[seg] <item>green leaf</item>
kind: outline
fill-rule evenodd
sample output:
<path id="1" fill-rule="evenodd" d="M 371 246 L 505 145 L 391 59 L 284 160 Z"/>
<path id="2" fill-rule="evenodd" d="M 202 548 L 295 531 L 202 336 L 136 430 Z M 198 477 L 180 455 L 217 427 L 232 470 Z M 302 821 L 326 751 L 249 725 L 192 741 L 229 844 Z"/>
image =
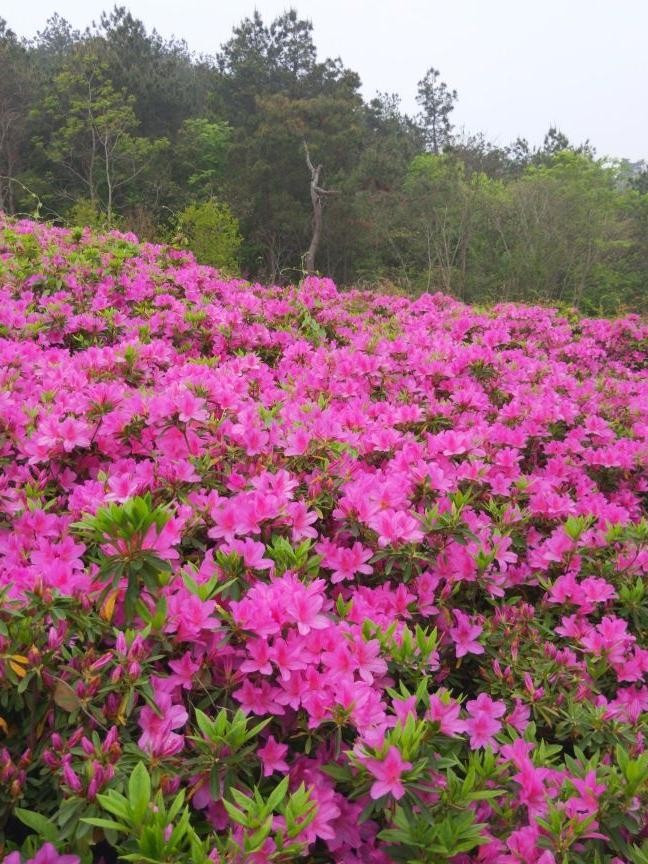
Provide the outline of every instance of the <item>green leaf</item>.
<path id="1" fill-rule="evenodd" d="M 130 829 L 129 826 L 124 825 L 121 823 L 108 819 L 97 817 L 85 817 L 80 820 L 81 822 L 107 830 L 114 830 L 123 833 L 129 833 Z"/>
<path id="2" fill-rule="evenodd" d="M 248 821 L 248 816 L 230 802 L 225 799 L 222 799 L 222 803 L 230 817 L 238 824 L 246 828 Z"/>
<path id="3" fill-rule="evenodd" d="M 196 719 L 199 729 L 208 740 L 214 741 L 216 737 L 215 734 L 214 722 L 202 711 L 200 709 L 196 709 Z"/>
<path id="4" fill-rule="evenodd" d="M 185 790 L 181 789 L 176 796 L 173 801 L 169 809 L 168 814 L 168 819 L 171 823 L 176 817 L 182 807 L 184 803 L 185 797 Z"/>
<path id="5" fill-rule="evenodd" d="M 132 815 L 136 824 L 142 822 L 151 798 L 151 781 L 147 769 L 141 761 L 133 770 L 130 776 L 128 786 L 128 797 Z"/>
<path id="6" fill-rule="evenodd" d="M 45 840 L 53 843 L 57 841 L 59 837 L 59 830 L 48 818 L 37 812 L 21 808 L 16 808 L 14 812 L 18 819 L 25 825 L 30 828 L 41 837 Z"/>
<path id="7" fill-rule="evenodd" d="M 121 794 L 111 789 L 110 794 L 101 794 L 97 795 L 97 801 L 103 809 L 122 819 L 128 819 L 129 813 L 128 802 Z"/>
<path id="8" fill-rule="evenodd" d="M 252 834 L 245 838 L 245 843 L 246 851 L 251 853 L 260 850 L 269 835 L 272 828 L 272 817 L 270 814 L 261 826 Z"/>
<path id="9" fill-rule="evenodd" d="M 232 796 L 238 805 L 246 810 L 250 811 L 253 807 L 253 803 L 250 798 L 238 789 L 232 787 L 230 791 Z"/>
<path id="10" fill-rule="evenodd" d="M 270 812 L 274 811 L 285 798 L 288 789 L 289 777 L 284 777 L 267 799 L 266 806 Z"/>

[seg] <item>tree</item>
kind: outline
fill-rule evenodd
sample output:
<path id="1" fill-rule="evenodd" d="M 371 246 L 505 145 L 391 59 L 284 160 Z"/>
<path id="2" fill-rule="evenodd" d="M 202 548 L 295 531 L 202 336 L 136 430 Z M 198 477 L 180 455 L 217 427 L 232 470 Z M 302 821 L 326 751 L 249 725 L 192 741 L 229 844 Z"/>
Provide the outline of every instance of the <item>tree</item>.
<path id="1" fill-rule="evenodd" d="M 554 156 L 559 153 L 570 148 L 570 143 L 568 138 L 561 130 L 551 125 L 544 138 L 542 148 L 540 152 L 549 157 Z"/>
<path id="2" fill-rule="evenodd" d="M 226 122 L 212 122 L 202 116 L 185 120 L 178 133 L 175 148 L 176 175 L 179 183 L 191 190 L 194 195 L 209 198 L 216 194 L 217 188 L 223 180 L 231 138 L 231 128 Z"/>
<path id="3" fill-rule="evenodd" d="M 102 13 L 98 23 L 85 33 L 85 41 L 91 41 L 116 90 L 123 90 L 134 98 L 134 108 L 139 124 L 140 133 L 146 137 L 162 137 L 173 138 L 187 118 L 201 116 L 211 118 L 207 109 L 216 76 L 211 64 L 193 57 L 186 44 L 180 40 L 164 40 L 157 31 L 147 32 L 143 23 L 122 6 L 115 6 L 110 13 Z"/>
<path id="4" fill-rule="evenodd" d="M 643 194 L 648 193 L 648 165 L 644 165 L 631 179 L 631 186 L 639 192 Z"/>
<path id="5" fill-rule="evenodd" d="M 323 202 L 327 196 L 335 194 L 334 190 L 325 190 L 319 184 L 323 165 L 319 164 L 315 167 L 311 160 L 308 145 L 304 141 L 304 147 L 306 163 L 310 173 L 310 192 L 313 211 L 311 243 L 304 257 L 306 273 L 315 273 L 315 261 L 321 240 L 323 211 Z"/>
<path id="6" fill-rule="evenodd" d="M 200 263 L 207 264 L 230 273 L 235 272 L 238 268 L 238 257 L 241 241 L 238 223 L 228 206 L 212 198 L 206 202 L 189 204 L 180 215 L 177 222 L 175 242 L 184 248 L 188 248 L 193 252 Z"/>
<path id="7" fill-rule="evenodd" d="M 393 93 L 362 99 L 359 76 L 338 58 L 318 58 L 312 24 L 291 9 L 267 23 L 258 12 L 240 22 L 215 58 L 195 56 L 183 41 L 165 39 L 118 5 L 81 33 L 56 14 L 32 41 L 20 40 L 0 21 L 0 208 L 13 212 L 38 212 L 60 223 L 117 224 L 152 240 L 170 236 L 181 213 L 184 235 L 201 259 L 231 268 L 236 260 L 247 277 L 280 283 L 295 280 L 305 269 L 322 271 L 342 284 L 397 282 L 412 290 L 441 288 L 469 300 L 521 299 L 575 302 L 588 311 L 645 305 L 648 238 L 648 172 L 642 163 L 599 163 L 588 141 L 576 147 L 554 126 L 538 148 L 519 138 L 508 147 L 496 146 L 480 134 L 456 134 L 451 121 L 458 96 L 431 67 L 418 86 L 419 114 L 409 118 Z"/>
<path id="8" fill-rule="evenodd" d="M 232 141 L 224 196 L 240 219 L 245 242 L 242 253 L 244 270 L 262 274 L 269 282 L 293 278 L 302 268 L 302 257 L 311 239 L 308 227 L 313 208 L 309 188 L 304 182 L 304 162 L 303 141 L 307 139 L 313 160 L 328 165 L 332 185 L 339 186 L 338 180 L 348 171 L 359 151 L 363 120 L 358 77 L 333 59 L 318 63 L 310 22 L 300 20 L 292 10 L 266 26 L 258 12 L 240 24 L 217 58 L 222 77 L 218 87 L 223 114 L 232 128 Z M 321 243 L 324 248 L 326 239 L 323 231 Z"/>
<path id="9" fill-rule="evenodd" d="M 81 39 L 80 31 L 74 29 L 71 24 L 56 12 L 46 22 L 45 28 L 37 33 L 33 45 L 33 49 L 38 65 L 45 71 L 51 75 L 77 47 Z"/>
<path id="10" fill-rule="evenodd" d="M 450 119 L 450 114 L 454 109 L 458 96 L 457 91 L 449 89 L 445 82 L 439 80 L 440 72 L 431 66 L 418 84 L 417 102 L 421 106 L 420 121 L 424 131 L 427 148 L 434 154 L 439 154 L 451 140 L 452 126 Z"/>
<path id="11" fill-rule="evenodd" d="M 0 211 L 15 212 L 15 195 L 17 179 L 25 160 L 27 145 L 28 114 L 33 93 L 34 83 L 27 50 L 8 27 L 5 21 L 0 18 L 0 90 Z"/>
<path id="12" fill-rule="evenodd" d="M 421 129 L 414 120 L 401 111 L 400 98 L 397 94 L 379 93 L 365 106 L 362 148 L 353 167 L 354 181 L 358 189 L 363 191 L 380 192 L 392 191 L 401 185 L 409 164 L 416 154 L 421 152 L 424 146 L 424 139 Z"/>
<path id="13" fill-rule="evenodd" d="M 259 12 L 255 10 L 252 18 L 245 18 L 233 31 L 233 35 L 222 47 L 216 61 L 222 74 L 221 88 L 229 116 L 238 125 L 254 125 L 258 97 L 268 93 L 280 92 L 289 97 L 302 97 L 309 88 L 309 82 L 317 65 L 316 58 L 316 48 L 312 38 L 312 22 L 299 18 L 295 10 L 290 9 L 266 26 Z"/>
<path id="14" fill-rule="evenodd" d="M 449 154 L 421 154 L 412 161 L 404 186 L 406 205 L 413 215 L 416 227 L 413 235 L 419 245 L 418 256 L 424 260 L 426 290 L 438 288 L 448 293 L 464 294 L 472 220 L 474 209 L 472 205 L 471 184 L 466 178 L 464 164 Z"/>
<path id="15" fill-rule="evenodd" d="M 80 188 L 80 194 L 87 197 L 93 207 L 104 210 L 108 224 L 113 222 L 115 196 L 143 172 L 155 148 L 154 142 L 135 135 L 138 124 L 134 111 L 134 99 L 124 91 L 117 91 L 107 76 L 105 67 L 94 52 L 84 47 L 75 54 L 53 81 L 53 91 L 44 106 L 50 128 L 49 140 L 41 142 L 42 150 L 53 166 L 63 170 Z"/>
<path id="16" fill-rule="evenodd" d="M 563 148 L 544 164 L 531 166 L 510 188 L 512 216 L 506 238 L 509 251 L 507 280 L 514 285 L 517 295 L 531 300 L 562 301 L 594 309 L 616 281 L 613 271 L 617 271 L 619 262 L 627 252 L 626 239 L 627 232 L 622 212 L 623 198 L 617 191 L 614 171 L 585 154 Z"/>
<path id="17" fill-rule="evenodd" d="M 595 159 L 595 150 L 588 140 L 575 147 L 563 132 L 556 127 L 552 125 L 544 136 L 542 147 L 534 151 L 532 160 L 533 164 L 540 165 L 550 165 L 555 157 L 559 154 L 566 151 L 583 155 L 590 159 Z"/>
<path id="18" fill-rule="evenodd" d="M 509 172 L 509 154 L 506 149 L 499 147 L 488 141 L 482 133 L 476 134 L 466 134 L 456 138 L 446 146 L 446 151 L 452 154 L 463 163 L 468 174 L 475 173 L 484 173 L 491 177 L 503 177 Z"/>
<path id="19" fill-rule="evenodd" d="M 512 177 L 516 177 L 521 175 L 531 163 L 533 155 L 532 149 L 527 139 L 522 137 L 518 137 L 506 148 L 508 163 L 508 175 Z"/>

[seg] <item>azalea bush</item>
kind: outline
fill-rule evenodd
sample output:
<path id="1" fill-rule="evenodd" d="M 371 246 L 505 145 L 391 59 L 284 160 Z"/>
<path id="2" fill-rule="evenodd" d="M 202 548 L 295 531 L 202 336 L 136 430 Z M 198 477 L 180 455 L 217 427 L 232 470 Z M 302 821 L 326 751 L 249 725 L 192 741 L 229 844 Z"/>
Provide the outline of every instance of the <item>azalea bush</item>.
<path id="1" fill-rule="evenodd" d="M 278 862 L 510 864 L 646 864 L 648 860 L 647 636 L 648 502 L 648 326 L 639 319 L 589 320 L 547 309 L 506 304 L 481 312 L 438 294 L 415 299 L 336 290 L 330 280 L 310 277 L 290 290 L 225 280 L 185 252 L 137 242 L 131 235 L 54 228 L 25 221 L 0 223 L 0 851 L 7 864 Z"/>

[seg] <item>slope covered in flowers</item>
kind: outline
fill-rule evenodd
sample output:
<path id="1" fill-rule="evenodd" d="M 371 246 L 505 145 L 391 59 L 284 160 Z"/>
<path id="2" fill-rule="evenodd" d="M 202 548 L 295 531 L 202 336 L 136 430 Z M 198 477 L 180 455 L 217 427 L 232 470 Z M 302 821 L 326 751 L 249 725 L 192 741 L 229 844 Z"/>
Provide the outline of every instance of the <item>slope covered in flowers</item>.
<path id="1" fill-rule="evenodd" d="M 113 233 L 105 238 L 20 221 L 0 227 L 0 836 L 7 861 L 113 862 L 120 855 L 152 862 L 481 862 L 491 864 L 648 862 L 647 625 L 648 328 L 638 320 L 567 320 L 553 310 L 510 305 L 479 312 L 444 296 L 399 297 L 337 292 L 330 280 L 310 278 L 290 290 L 224 280 L 186 254 Z"/>

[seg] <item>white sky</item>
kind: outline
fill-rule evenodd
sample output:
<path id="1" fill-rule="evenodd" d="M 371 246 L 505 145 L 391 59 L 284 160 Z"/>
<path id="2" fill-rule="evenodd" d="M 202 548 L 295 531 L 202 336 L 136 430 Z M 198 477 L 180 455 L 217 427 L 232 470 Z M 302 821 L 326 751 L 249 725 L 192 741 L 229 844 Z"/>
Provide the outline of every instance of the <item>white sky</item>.
<path id="1" fill-rule="evenodd" d="M 291 5 L 314 23 L 314 37 L 321 57 L 338 56 L 361 76 L 366 97 L 379 90 L 400 93 L 405 110 L 415 111 L 416 84 L 429 66 L 434 65 L 451 88 L 459 90 L 459 102 L 454 114 L 455 124 L 470 131 L 482 131 L 496 143 L 507 144 L 520 134 L 538 144 L 551 123 L 560 127 L 575 143 L 589 138 L 600 155 L 637 159 L 648 158 L 648 0 L 396 0 L 293 0 L 158 0 L 120 0 L 150 28 L 154 27 L 164 36 L 184 37 L 190 48 L 200 53 L 215 53 L 239 20 L 258 8 L 267 22 Z M 0 0 L 0 14 L 19 35 L 32 36 L 55 10 L 81 30 L 113 0 Z"/>

